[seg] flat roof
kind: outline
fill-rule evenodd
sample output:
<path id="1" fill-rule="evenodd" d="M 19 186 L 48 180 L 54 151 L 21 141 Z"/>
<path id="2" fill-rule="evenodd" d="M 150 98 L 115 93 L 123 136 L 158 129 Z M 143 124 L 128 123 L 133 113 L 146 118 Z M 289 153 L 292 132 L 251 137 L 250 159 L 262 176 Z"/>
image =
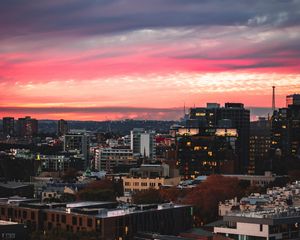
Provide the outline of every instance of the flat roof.
<path id="1" fill-rule="evenodd" d="M 80 202 L 70 203 L 65 206 L 68 208 L 79 208 L 95 206 L 111 204 L 116 204 L 116 202 L 112 202 L 96 201 L 98 202 L 90 201 L 82 201 L 84 202 Z"/>
<path id="2" fill-rule="evenodd" d="M 0 220 L 0 225 L 14 225 L 19 224 L 17 222 L 13 222 L 9 221 Z"/>

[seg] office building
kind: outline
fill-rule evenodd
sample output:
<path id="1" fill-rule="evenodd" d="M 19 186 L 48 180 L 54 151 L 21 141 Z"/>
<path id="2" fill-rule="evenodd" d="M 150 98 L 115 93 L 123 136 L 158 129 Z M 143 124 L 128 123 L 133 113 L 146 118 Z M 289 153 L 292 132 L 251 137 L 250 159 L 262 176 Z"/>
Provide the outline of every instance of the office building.
<path id="1" fill-rule="evenodd" d="M 89 135 L 86 131 L 80 130 L 72 130 L 67 134 L 63 136 L 63 150 L 68 153 L 75 155 L 78 157 L 81 157 L 81 165 L 80 169 L 83 170 L 89 165 Z"/>
<path id="2" fill-rule="evenodd" d="M 75 158 L 69 157 L 62 155 L 38 155 L 36 160 L 39 161 L 40 161 L 41 169 L 42 171 L 51 172 L 63 172 L 67 170 L 69 168 L 76 168 L 74 169 L 80 168 L 76 165 L 76 161 L 77 162 Z"/>
<path id="3" fill-rule="evenodd" d="M 61 203 L 54 204 L 28 203 L 21 202 L 17 203 L 0 202 L 0 219 L 6 220 L 7 219 L 24 224 L 30 232 L 39 231 L 46 233 L 57 230 L 61 233 L 85 233 L 90 237 L 102 240 L 111 239 L 122 239 L 127 240 L 132 239 L 139 232 L 156 232 L 160 234 L 172 234 L 176 235 L 191 228 L 192 226 L 192 207 L 185 205 L 164 204 L 140 205 L 127 205 L 119 206 L 114 202 L 78 202 L 69 204 Z"/>
<path id="4" fill-rule="evenodd" d="M 12 117 L 4 117 L 2 122 L 3 124 L 3 132 L 4 136 L 13 136 L 15 131 L 14 126 L 15 128 L 14 123 L 14 118 Z"/>
<path id="5" fill-rule="evenodd" d="M 237 129 L 215 128 L 210 127 L 208 128 L 195 128 L 191 129 L 183 128 L 179 129 L 177 136 L 177 163 L 180 173 L 185 179 L 194 178 L 200 175 L 204 175 L 226 173 L 233 173 L 238 172 L 238 164 L 236 152 Z"/>
<path id="6" fill-rule="evenodd" d="M 186 128 L 207 128 L 205 129 L 214 128 L 218 128 L 237 129 L 237 134 L 236 147 L 235 151 L 237 155 L 237 167 L 236 171 L 240 173 L 247 172 L 248 168 L 249 154 L 249 143 L 250 121 L 250 111 L 244 108 L 244 105 L 240 103 L 225 103 L 225 107 L 220 107 L 220 105 L 216 103 L 208 103 L 206 108 L 190 108 L 190 118 L 186 122 Z"/>
<path id="7" fill-rule="evenodd" d="M 68 133 L 69 129 L 67 121 L 66 121 L 62 119 L 61 118 L 58 122 L 57 130 L 57 134 L 58 136 L 62 136 Z"/>
<path id="8" fill-rule="evenodd" d="M 26 118 L 19 118 L 17 122 L 17 130 L 18 136 L 23 137 L 32 137 L 37 135 L 38 133 L 38 120 L 34 119 L 29 116 L 24 117 Z"/>
<path id="9" fill-rule="evenodd" d="M 270 170 L 271 165 L 269 161 L 270 150 L 271 142 L 271 120 L 264 118 L 259 118 L 259 120 L 250 123 L 250 134 L 249 157 L 249 161 L 248 174 L 262 174 L 266 170 Z"/>
<path id="10" fill-rule="evenodd" d="M 132 149 L 134 155 L 136 155 L 141 156 L 150 160 L 154 160 L 156 157 L 155 133 L 155 131 L 145 131 L 144 129 L 140 128 L 136 128 L 131 131 L 131 151 Z"/>
<path id="11" fill-rule="evenodd" d="M 290 105 L 300 105 L 300 94 L 294 94 L 286 96 L 286 105 L 287 109 Z"/>
<path id="12" fill-rule="evenodd" d="M 299 94 L 294 94 L 296 95 L 287 96 L 288 108 L 281 108 L 274 112 L 272 119 L 271 140 L 271 149 L 273 154 L 284 158 L 294 157 L 300 154 L 300 104 L 298 104 L 298 98 Z"/>
<path id="13" fill-rule="evenodd" d="M 108 173 L 113 173 L 115 168 L 121 165 L 128 165 L 132 166 L 132 164 L 137 164 L 137 158 L 134 157 L 133 154 L 132 150 L 126 147 L 102 147 L 95 150 L 95 169 L 100 170 L 106 171 Z"/>
<path id="14" fill-rule="evenodd" d="M 124 192 L 133 192 L 145 190 L 150 189 L 159 189 L 164 186 L 170 187 L 171 186 L 177 186 L 180 182 L 181 178 L 178 174 L 178 172 L 171 171 L 169 164 L 143 164 L 138 168 L 134 168 L 130 169 L 130 175 L 122 177 Z"/>

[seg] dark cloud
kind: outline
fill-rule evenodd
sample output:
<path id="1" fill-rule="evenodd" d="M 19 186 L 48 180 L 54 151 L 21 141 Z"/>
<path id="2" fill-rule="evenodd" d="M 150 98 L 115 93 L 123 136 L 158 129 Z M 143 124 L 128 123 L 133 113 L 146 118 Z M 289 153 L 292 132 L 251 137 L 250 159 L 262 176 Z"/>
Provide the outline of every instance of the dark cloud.
<path id="1" fill-rule="evenodd" d="M 264 62 L 258 62 L 254 64 L 247 64 L 243 65 L 239 64 L 225 64 L 219 65 L 220 67 L 232 70 L 247 69 L 252 69 L 269 68 L 274 68 L 295 66 L 297 65 L 293 63 L 281 62 L 266 61 Z"/>
<path id="2" fill-rule="evenodd" d="M 62 115 L 71 113 L 84 115 L 85 114 L 89 115 L 104 114 L 110 115 L 111 114 L 121 114 L 124 118 L 128 118 L 132 113 L 137 116 L 133 118 L 146 119 L 151 119 L 174 120 L 179 120 L 182 116 L 183 109 L 179 108 L 147 108 L 125 107 L 89 107 L 85 108 L 67 107 L 4 107 L 0 107 L 0 113 L 4 113 L 8 115 L 18 114 L 31 115 L 37 115 L 44 114 L 48 115 L 55 114 L 62 114 Z M 272 109 L 263 107 L 247 107 L 250 111 L 252 120 L 257 118 L 257 116 L 267 116 L 272 113 Z"/>
<path id="3" fill-rule="evenodd" d="M 264 25 L 280 27 L 300 25 L 300 19 L 299 13 L 300 3 L 298 0 L 290 1 L 271 0 L 273 1 L 225 0 L 206 1 L 188 0 L 87 0 L 84 1 L 80 0 L 69 1 L 65 0 L 53 0 L 49 1 L 31 0 L 24 1 L 10 0 L 2 0 L 0 3 L 0 24 L 1 32 L 0 37 L 4 38 L 41 33 L 52 33 L 57 35 L 64 34 L 68 36 L 91 34 L 99 34 L 148 28 L 191 26 L 210 26 L 214 25 L 229 26 L 246 25 L 254 27 Z"/>
<path id="4" fill-rule="evenodd" d="M 176 112 L 180 110 L 176 108 L 147 108 L 125 107 L 85 107 L 81 108 L 77 107 L 0 107 L 0 112 L 9 112 L 30 113 L 50 113 L 48 114 L 55 113 L 123 113 L 134 112 L 138 113 L 147 112 L 151 113 L 170 112 Z"/>

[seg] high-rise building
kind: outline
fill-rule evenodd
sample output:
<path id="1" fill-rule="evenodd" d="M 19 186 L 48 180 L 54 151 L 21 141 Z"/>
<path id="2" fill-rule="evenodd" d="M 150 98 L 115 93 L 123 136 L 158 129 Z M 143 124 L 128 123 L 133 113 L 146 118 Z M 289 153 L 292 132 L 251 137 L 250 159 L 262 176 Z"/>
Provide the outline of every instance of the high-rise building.
<path id="1" fill-rule="evenodd" d="M 155 131 L 145 131 L 144 129 L 140 128 L 136 128 L 131 131 L 131 151 L 132 149 L 134 155 L 139 155 L 145 158 L 147 158 L 153 161 L 156 157 L 155 135 Z"/>
<path id="2" fill-rule="evenodd" d="M 272 170 L 268 168 L 272 167 L 268 163 L 271 140 L 271 122 L 269 119 L 263 118 L 259 118 L 259 120 L 251 122 L 250 125 L 250 139 L 249 160 L 249 164 L 248 173 L 251 174 L 261 174 L 266 170 Z"/>
<path id="3" fill-rule="evenodd" d="M 90 164 L 88 163 L 89 159 L 89 134 L 85 131 L 79 131 L 81 130 L 76 131 L 72 130 L 74 131 L 71 131 L 67 134 L 63 136 L 64 142 L 63 147 L 64 151 L 72 154 L 78 156 L 76 157 L 81 156 L 82 162 L 81 167 L 79 167 L 83 170 Z"/>
<path id="4" fill-rule="evenodd" d="M 300 94 L 296 94 L 287 96 L 287 102 L 288 108 L 281 108 L 274 112 L 272 119 L 271 148 L 274 154 L 279 155 L 284 158 L 288 157 L 292 157 L 300 154 L 300 105 L 297 99 Z"/>
<path id="5" fill-rule="evenodd" d="M 69 130 L 67 121 L 66 121 L 62 119 L 61 118 L 58 122 L 57 131 L 58 136 L 62 136 L 68 133 L 68 129 Z"/>
<path id="6" fill-rule="evenodd" d="M 231 174 L 237 172 L 238 165 L 236 153 L 236 142 L 238 135 L 236 129 L 203 127 L 195 129 L 185 128 L 180 129 L 177 135 L 177 163 L 181 175 L 187 179 L 196 177 L 200 175 L 218 174 L 223 173 Z"/>
<path id="7" fill-rule="evenodd" d="M 120 165 L 131 165 L 137 164 L 137 159 L 133 157 L 133 154 L 131 149 L 124 147 L 123 148 L 119 147 L 107 147 L 103 148 L 100 148 L 95 150 L 95 169 L 105 171 L 109 173 L 113 173 L 114 168 Z"/>
<path id="8" fill-rule="evenodd" d="M 12 117 L 4 117 L 3 120 L 3 133 L 6 137 L 7 135 L 11 136 L 14 135 L 15 130 L 14 129 L 14 118 Z"/>
<path id="9" fill-rule="evenodd" d="M 250 121 L 250 110 L 244 108 L 244 105 L 240 103 L 225 103 L 225 107 L 220 107 L 220 105 L 216 103 L 209 103 L 206 108 L 192 108 L 190 111 L 190 119 L 186 123 L 186 128 L 233 128 L 237 130 L 236 153 L 238 158 L 237 167 L 237 172 L 242 173 L 247 172 L 249 157 L 249 143 Z"/>
<path id="10" fill-rule="evenodd" d="M 300 105 L 300 94 L 294 94 L 286 96 L 286 106 L 288 109 L 289 105 Z"/>
<path id="11" fill-rule="evenodd" d="M 23 137 L 30 137 L 34 136 L 38 134 L 38 120 L 34 119 L 29 116 L 24 117 L 26 118 L 19 118 L 17 124 L 17 130 L 18 136 Z"/>

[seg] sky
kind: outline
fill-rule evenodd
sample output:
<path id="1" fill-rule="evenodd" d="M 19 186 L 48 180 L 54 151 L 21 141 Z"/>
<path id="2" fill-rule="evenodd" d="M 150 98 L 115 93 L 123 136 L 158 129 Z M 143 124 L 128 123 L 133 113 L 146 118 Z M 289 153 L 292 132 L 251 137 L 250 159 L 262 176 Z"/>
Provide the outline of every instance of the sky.
<path id="1" fill-rule="evenodd" d="M 95 120 L 109 120 L 130 118 L 137 119 L 178 119 L 183 113 L 183 107 L 204 106 L 208 102 L 241 102 L 251 109 L 254 117 L 267 112 L 271 106 L 272 85 L 276 86 L 276 107 L 284 107 L 286 94 L 300 93 L 300 0 L 165 0 L 25 0 L 0 0 L 0 117 L 7 116 L 21 117 L 27 115 L 40 119 Z"/>

